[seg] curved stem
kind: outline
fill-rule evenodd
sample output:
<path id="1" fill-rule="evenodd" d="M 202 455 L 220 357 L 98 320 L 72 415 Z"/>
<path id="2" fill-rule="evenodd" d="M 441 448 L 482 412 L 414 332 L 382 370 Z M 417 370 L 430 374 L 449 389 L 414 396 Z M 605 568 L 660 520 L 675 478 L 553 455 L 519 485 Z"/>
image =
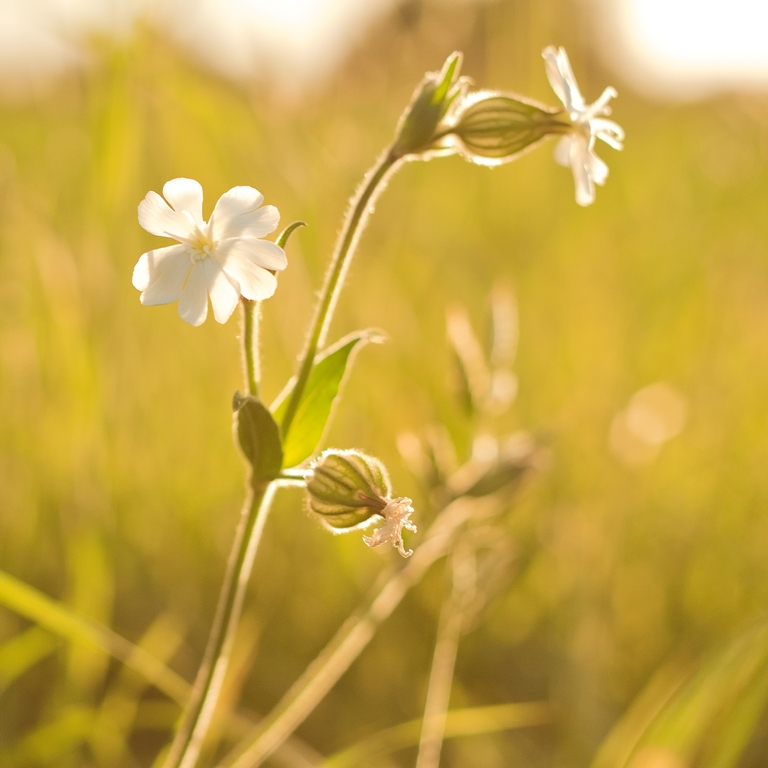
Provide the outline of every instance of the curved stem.
<path id="1" fill-rule="evenodd" d="M 165 762 L 165 768 L 191 768 L 195 765 L 221 690 L 241 612 L 245 593 L 256 553 L 276 488 L 273 483 L 263 488 L 252 490 L 244 506 L 229 558 L 226 574 L 204 658 L 194 684 L 191 699 L 186 709 L 180 726 Z"/>
<path id="2" fill-rule="evenodd" d="M 312 325 L 297 377 L 281 426 L 283 439 L 288 434 L 314 363 L 315 356 L 327 333 L 348 266 L 370 215 L 388 177 L 403 160 L 388 149 L 367 174 L 352 200 L 336 245 L 332 261 Z"/>
<path id="3" fill-rule="evenodd" d="M 241 298 L 242 312 L 242 335 L 245 372 L 248 394 L 258 398 L 260 374 L 260 368 L 258 346 L 260 306 L 260 302 Z"/>

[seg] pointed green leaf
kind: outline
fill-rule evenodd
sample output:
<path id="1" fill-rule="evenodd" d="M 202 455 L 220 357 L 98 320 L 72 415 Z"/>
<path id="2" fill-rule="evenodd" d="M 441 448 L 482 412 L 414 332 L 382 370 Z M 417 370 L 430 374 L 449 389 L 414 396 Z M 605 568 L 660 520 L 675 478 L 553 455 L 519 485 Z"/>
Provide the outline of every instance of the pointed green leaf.
<path id="1" fill-rule="evenodd" d="M 269 410 L 254 396 L 244 396 L 236 392 L 232 402 L 235 413 L 235 427 L 239 445 L 252 470 L 250 482 L 255 487 L 265 484 L 276 478 L 281 470 L 283 462 L 283 455 L 278 426 Z"/>
<path id="2" fill-rule="evenodd" d="M 351 356 L 361 343 L 382 341 L 382 336 L 370 330 L 355 332 L 345 337 L 317 357 L 289 431 L 284 440 L 284 467 L 296 466 L 311 456 L 318 447 L 328 422 Z M 281 422 L 288 404 L 289 396 L 296 384 L 293 377 L 271 408 L 275 421 Z"/>

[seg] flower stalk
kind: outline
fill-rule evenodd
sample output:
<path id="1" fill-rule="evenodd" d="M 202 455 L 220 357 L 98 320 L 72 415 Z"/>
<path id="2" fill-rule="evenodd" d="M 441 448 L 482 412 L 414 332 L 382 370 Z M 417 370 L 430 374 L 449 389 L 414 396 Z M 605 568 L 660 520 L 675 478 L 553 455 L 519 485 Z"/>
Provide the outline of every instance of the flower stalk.
<path id="1" fill-rule="evenodd" d="M 245 503 L 230 554 L 226 574 L 204 658 L 195 681 L 191 697 L 182 717 L 182 721 L 165 762 L 164 768 L 192 768 L 196 763 L 221 691 L 242 609 L 245 594 L 256 553 L 271 506 L 276 488 L 275 484 L 269 484 L 261 489 L 252 489 Z"/>
<path id="2" fill-rule="evenodd" d="M 319 348 L 324 342 L 349 264 L 378 197 L 385 187 L 387 179 L 399 166 L 401 160 L 391 149 L 385 151 L 365 177 L 351 203 L 335 248 L 331 264 L 306 344 L 295 385 L 281 424 L 281 431 L 283 439 L 287 436 L 299 405 Z"/>
<path id="3" fill-rule="evenodd" d="M 248 394 L 258 398 L 260 375 L 259 340 L 260 302 L 241 298 L 242 315 L 243 352 L 245 367 L 245 376 Z"/>

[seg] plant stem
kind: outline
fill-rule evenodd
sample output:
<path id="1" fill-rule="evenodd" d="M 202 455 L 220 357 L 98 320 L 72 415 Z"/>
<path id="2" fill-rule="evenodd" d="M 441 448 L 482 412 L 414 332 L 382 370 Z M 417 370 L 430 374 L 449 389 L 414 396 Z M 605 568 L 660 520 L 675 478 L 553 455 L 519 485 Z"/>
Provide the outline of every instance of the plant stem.
<path id="1" fill-rule="evenodd" d="M 459 641 L 466 612 L 473 598 L 475 581 L 473 553 L 469 553 L 460 547 L 452 556 L 452 593 L 444 602 L 440 616 L 437 637 L 429 680 L 421 734 L 416 764 L 416 768 L 438 768 L 444 735 Z"/>
<path id="2" fill-rule="evenodd" d="M 275 707 L 246 739 L 220 764 L 221 768 L 257 768 L 283 743 L 317 706 L 368 644 L 381 624 L 396 608 L 410 589 L 418 583 L 432 564 L 448 552 L 460 527 L 471 518 L 490 516 L 498 513 L 501 502 L 496 498 L 477 499 L 461 498 L 451 503 L 441 512 L 428 531 L 426 538 L 406 565 L 387 581 L 383 587 L 358 611 L 347 620 L 328 644 Z"/>
<path id="3" fill-rule="evenodd" d="M 313 366 L 318 349 L 325 339 L 349 264 L 378 197 L 385 186 L 386 180 L 403 161 L 387 149 L 366 175 L 351 202 L 337 242 L 331 264 L 311 328 L 297 377 L 281 426 L 283 440 L 287 436 Z"/>
<path id="4" fill-rule="evenodd" d="M 245 365 L 245 372 L 248 394 L 258 398 L 260 374 L 260 367 L 258 346 L 259 340 L 260 302 L 241 298 L 242 312 L 242 332 L 243 350 Z"/>
<path id="5" fill-rule="evenodd" d="M 165 768 L 194 768 L 216 705 L 228 664 L 247 586 L 256 553 L 276 488 L 273 483 L 263 488 L 252 490 L 244 506 L 229 558 L 226 574 L 204 658 L 194 684 L 192 695 L 165 763 Z"/>

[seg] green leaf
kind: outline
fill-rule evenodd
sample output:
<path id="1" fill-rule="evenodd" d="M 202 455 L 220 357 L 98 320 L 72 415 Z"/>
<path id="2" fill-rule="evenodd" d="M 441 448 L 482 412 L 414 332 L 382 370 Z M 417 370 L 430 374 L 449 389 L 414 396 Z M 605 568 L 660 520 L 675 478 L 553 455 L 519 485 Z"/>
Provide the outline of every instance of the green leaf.
<path id="1" fill-rule="evenodd" d="M 317 357 L 297 409 L 289 431 L 283 442 L 284 466 L 289 467 L 298 465 L 313 454 L 321 440 L 329 419 L 352 354 L 361 343 L 380 342 L 383 338 L 379 333 L 369 330 L 355 332 L 343 338 Z M 271 408 L 275 421 L 281 422 L 296 381 L 295 376 L 288 383 Z"/>
<path id="2" fill-rule="evenodd" d="M 281 470 L 283 462 L 283 449 L 281 445 L 278 425 L 270 412 L 263 403 L 253 396 L 244 396 L 236 392 L 233 399 L 233 409 L 235 413 L 235 427 L 239 445 L 245 458 L 251 466 L 251 476 L 250 481 L 253 487 L 261 486 L 275 479 Z"/>

